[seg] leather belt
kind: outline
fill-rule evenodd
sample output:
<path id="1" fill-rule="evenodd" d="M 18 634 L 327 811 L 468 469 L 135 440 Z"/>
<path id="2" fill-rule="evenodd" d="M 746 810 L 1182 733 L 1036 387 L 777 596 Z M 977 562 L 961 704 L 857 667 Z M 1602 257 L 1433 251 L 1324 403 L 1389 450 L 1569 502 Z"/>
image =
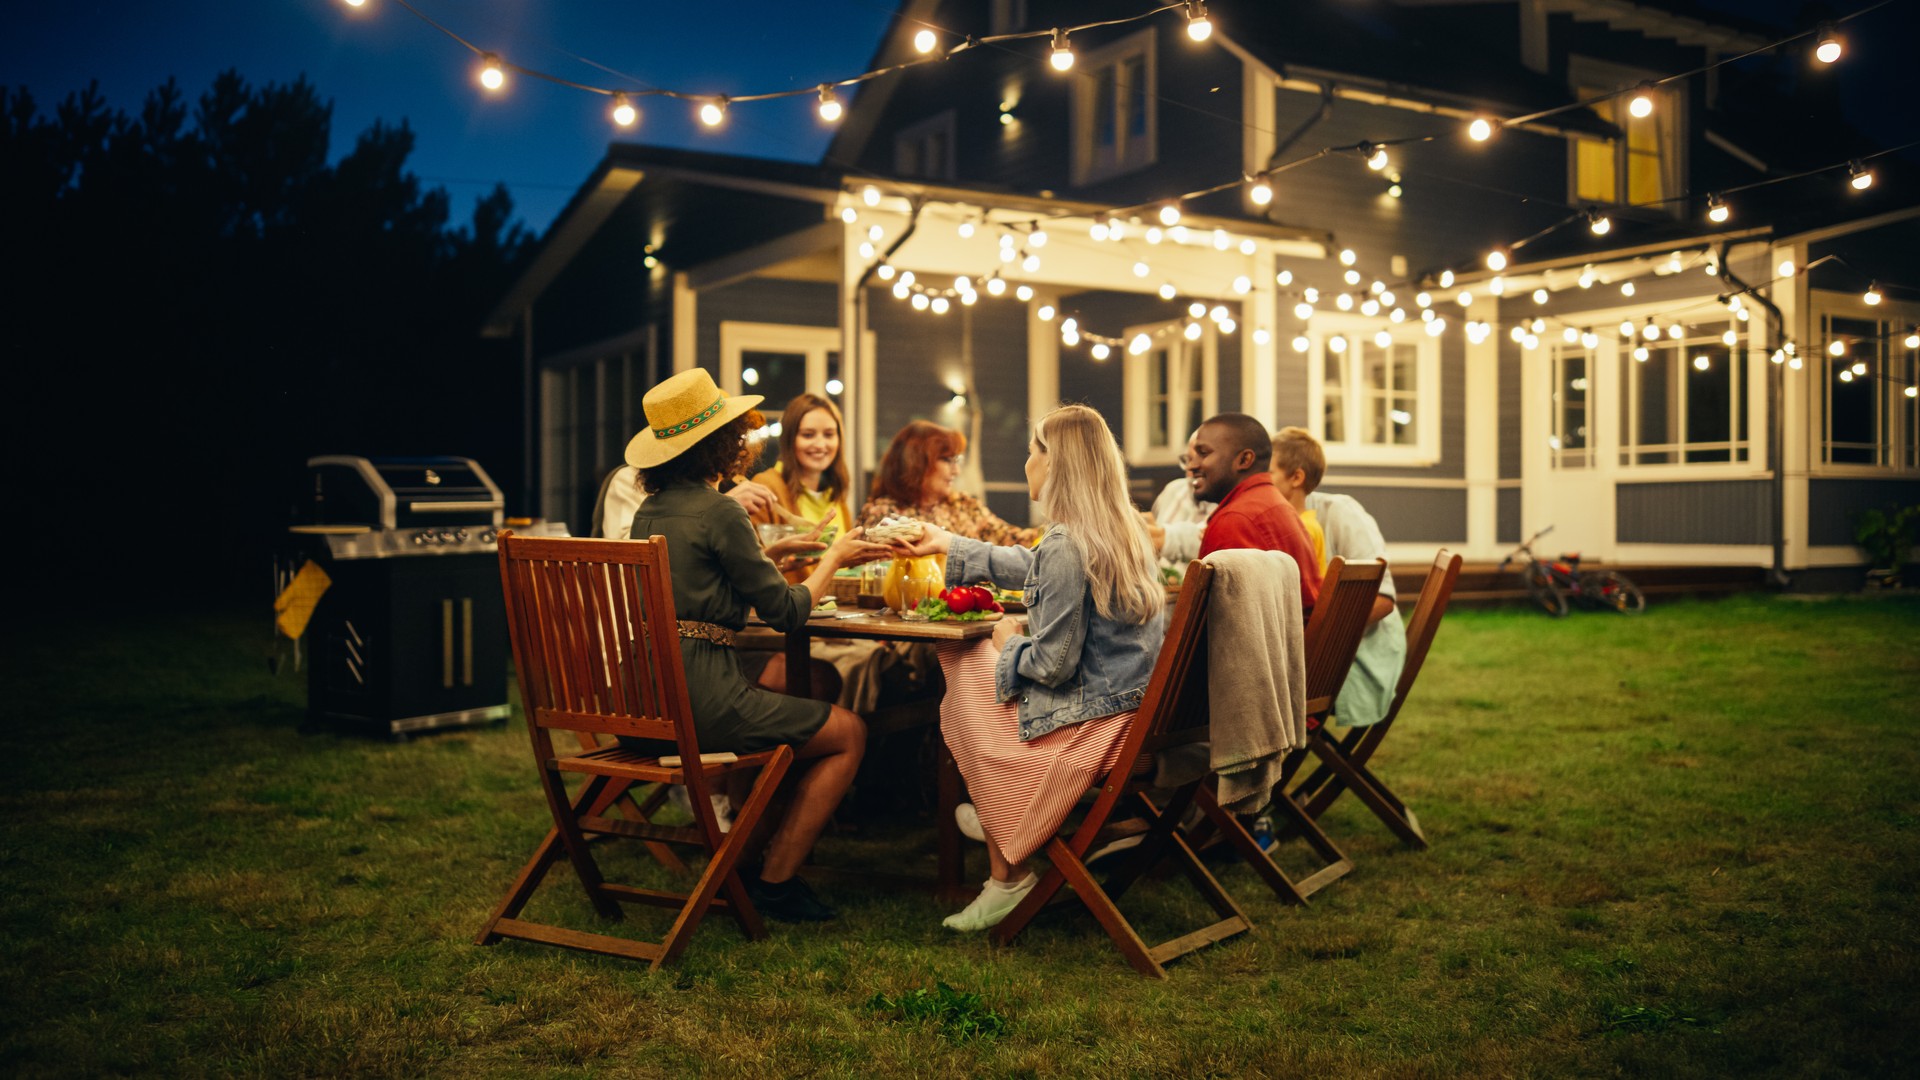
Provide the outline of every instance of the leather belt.
<path id="1" fill-rule="evenodd" d="M 711 623 L 693 620 L 677 620 L 677 633 L 682 638 L 691 638 L 704 640 L 727 647 L 734 647 L 736 643 L 734 630 Z"/>

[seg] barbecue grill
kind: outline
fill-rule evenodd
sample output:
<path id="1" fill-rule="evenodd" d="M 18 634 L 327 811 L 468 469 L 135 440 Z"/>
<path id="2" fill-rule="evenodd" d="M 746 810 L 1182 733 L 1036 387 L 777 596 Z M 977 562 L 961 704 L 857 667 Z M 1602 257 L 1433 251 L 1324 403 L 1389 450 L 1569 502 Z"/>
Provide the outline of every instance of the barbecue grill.
<path id="1" fill-rule="evenodd" d="M 476 461 L 458 457 L 383 458 L 323 456 L 310 458 L 293 530 L 303 555 L 319 560 L 332 581 L 310 619 L 309 714 L 316 723 L 366 729 L 400 739 L 418 731 L 488 723 L 507 718 L 507 631 L 495 549 L 504 509 L 503 495 Z M 515 530 L 533 535 L 567 535 L 564 525 L 548 523 Z"/>

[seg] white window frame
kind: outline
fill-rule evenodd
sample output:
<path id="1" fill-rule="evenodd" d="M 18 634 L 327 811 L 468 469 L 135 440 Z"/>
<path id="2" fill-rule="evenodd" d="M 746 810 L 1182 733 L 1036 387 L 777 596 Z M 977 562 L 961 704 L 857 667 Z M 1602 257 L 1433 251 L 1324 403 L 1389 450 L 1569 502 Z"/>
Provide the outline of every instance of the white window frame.
<path id="1" fill-rule="evenodd" d="M 1152 165 L 1157 161 L 1157 29 L 1150 27 L 1088 53 L 1076 63 L 1072 84 L 1071 137 L 1072 149 L 1072 182 L 1077 187 L 1122 175 Z M 1122 108 L 1134 95 L 1116 85 L 1115 120 L 1115 144 L 1110 159 L 1094 146 L 1095 72 L 1136 57 L 1143 59 L 1146 84 L 1144 95 L 1145 135 L 1133 140 L 1128 134 L 1130 115 Z"/>
<path id="2" fill-rule="evenodd" d="M 1686 96 L 1673 87 L 1659 87 L 1650 92 L 1655 104 L 1655 117 L 1664 119 L 1664 137 L 1660 148 L 1661 200 L 1680 194 L 1687 174 L 1685 157 L 1688 116 Z M 1614 159 L 1615 198 L 1605 205 L 1630 206 L 1630 149 L 1624 132 L 1620 141 L 1571 136 L 1567 143 L 1567 189 L 1569 202 L 1577 206 L 1596 201 L 1582 195 L 1579 190 L 1579 153 L 1582 142 L 1609 145 Z M 1661 74 L 1582 56 L 1568 57 L 1569 86 L 1578 97 L 1585 88 L 1628 88 L 1658 79 Z M 1683 200 L 1642 208 L 1678 215 L 1686 204 Z M 1625 111 L 1627 96 L 1612 98 L 1618 110 Z"/>
<path id="3" fill-rule="evenodd" d="M 894 169 L 897 176 L 944 180 L 954 180 L 957 154 L 956 143 L 956 114 L 954 109 L 948 109 L 896 130 L 894 137 Z M 946 147 L 945 157 L 939 170 L 930 172 L 924 168 L 926 141 L 934 135 L 944 136 Z M 910 146 L 916 150 L 920 164 L 910 169 L 905 154 Z"/>
<path id="4" fill-rule="evenodd" d="M 1588 349 L 1583 343 L 1560 340 L 1549 344 L 1549 430 L 1551 467 L 1557 471 L 1592 471 L 1600 459 L 1597 448 L 1599 429 L 1595 413 L 1597 373 L 1602 358 L 1599 348 Z M 1565 446 L 1565 413 L 1560 396 L 1565 393 L 1577 393 L 1583 396 L 1583 422 L 1586 432 L 1583 446 L 1576 448 Z M 1573 388 L 1566 374 L 1567 360 L 1578 357 L 1584 361 L 1583 387 Z"/>
<path id="5" fill-rule="evenodd" d="M 1321 442 L 1329 464 L 1426 466 L 1438 462 L 1440 454 L 1441 396 L 1441 339 L 1426 333 L 1424 322 L 1412 321 L 1382 326 L 1377 320 L 1317 313 L 1308 333 L 1308 427 Z M 1393 445 L 1327 440 L 1325 429 L 1325 378 L 1328 363 L 1347 364 L 1346 386 L 1350 388 L 1344 408 L 1344 426 L 1347 433 L 1360 430 L 1362 359 L 1356 344 L 1375 349 L 1373 338 L 1385 328 L 1395 344 L 1416 346 L 1417 396 L 1415 402 L 1416 443 Z M 1326 344 L 1335 334 L 1347 338 L 1347 351 L 1335 354 Z"/>
<path id="6" fill-rule="evenodd" d="M 1657 343 L 1638 338 L 1629 344 L 1623 338 L 1618 354 L 1617 398 L 1610 419 L 1619 435 L 1614 455 L 1622 473 L 1652 474 L 1733 472 L 1746 473 L 1765 470 L 1766 447 L 1763 430 L 1767 422 L 1762 395 L 1764 374 L 1753 361 L 1751 343 L 1756 322 L 1742 323 L 1729 314 L 1723 322 L 1703 320 L 1695 325 L 1715 325 L 1716 332 L 1674 340 L 1664 335 Z M 1744 372 L 1739 386 L 1729 389 L 1729 439 L 1710 441 L 1688 439 L 1685 430 L 1676 442 L 1643 444 L 1637 441 L 1640 406 L 1640 382 L 1629 374 L 1642 362 L 1633 359 L 1634 348 L 1677 349 L 1675 392 L 1668 404 L 1669 415 L 1678 416 L 1684 425 L 1688 412 L 1690 348 L 1701 345 L 1728 350 L 1728 361 Z M 1684 460 L 1688 452 L 1724 447 L 1730 452 L 1728 461 L 1692 462 Z M 1668 451 L 1682 460 L 1667 462 L 1639 462 L 1632 459 L 1642 453 Z M 1738 335 L 1735 345 L 1727 347 L 1721 337 L 1728 328 Z M 1746 437 L 1738 436 L 1742 416 L 1746 421 Z"/>
<path id="7" fill-rule="evenodd" d="M 1135 467 L 1174 464 L 1185 448 L 1188 431 L 1180 430 L 1172 415 L 1166 417 L 1167 444 L 1156 444 L 1149 438 L 1150 366 L 1158 361 L 1161 348 L 1167 346 L 1173 369 L 1168 374 L 1167 386 L 1187 386 L 1193 362 L 1201 364 L 1201 419 L 1218 413 L 1218 329 L 1210 322 L 1203 323 L 1201 338 L 1192 342 L 1183 336 L 1184 320 L 1128 327 L 1122 336 L 1130 342 L 1138 334 L 1147 334 L 1154 344 L 1146 354 L 1138 356 L 1123 352 L 1125 363 L 1123 398 L 1126 457 Z"/>
<path id="8" fill-rule="evenodd" d="M 804 354 L 806 358 L 806 384 L 809 391 L 842 403 L 846 395 L 828 395 L 825 390 L 829 354 L 843 350 L 841 329 L 832 327 L 724 321 L 719 326 L 719 385 L 729 396 L 745 393 L 741 379 L 743 353 L 751 351 Z M 871 330 L 864 332 L 861 348 L 866 355 L 873 355 L 875 336 Z M 851 382 L 853 377 L 842 357 L 842 383 Z M 766 403 L 776 410 L 784 407 L 785 402 Z"/>
<path id="9" fill-rule="evenodd" d="M 1887 460 L 1900 452 L 1914 436 L 1912 427 L 1920 424 L 1920 406 L 1904 396 L 1905 381 L 1888 382 L 1886 371 L 1870 370 L 1866 378 L 1874 379 L 1877 390 L 1875 417 L 1878 463 L 1829 462 L 1831 420 L 1829 391 L 1836 361 L 1827 351 L 1830 319 L 1835 317 L 1883 323 L 1882 352 L 1872 363 L 1877 368 L 1892 358 L 1897 363 L 1909 363 L 1904 342 L 1908 329 L 1920 322 L 1920 305 L 1887 300 L 1868 307 L 1857 294 L 1811 289 L 1812 327 L 1816 341 L 1809 349 L 1813 425 L 1810 431 L 1813 473 L 1829 477 L 1920 478 L 1920 467 Z M 1920 367 L 1920 356 L 1910 362 Z"/>

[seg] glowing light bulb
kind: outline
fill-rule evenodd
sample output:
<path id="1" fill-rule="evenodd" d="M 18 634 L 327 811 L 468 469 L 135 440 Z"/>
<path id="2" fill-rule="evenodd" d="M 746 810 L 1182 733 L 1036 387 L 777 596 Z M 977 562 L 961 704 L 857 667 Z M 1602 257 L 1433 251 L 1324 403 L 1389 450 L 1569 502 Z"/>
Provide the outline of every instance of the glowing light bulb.
<path id="1" fill-rule="evenodd" d="M 1159 288 L 1158 292 L 1160 297 L 1164 300 L 1172 300 L 1176 294 L 1176 288 L 1170 283 L 1163 283 Z"/>
<path id="2" fill-rule="evenodd" d="M 1271 332 L 1264 328 L 1256 328 L 1252 335 L 1252 339 L 1256 345 L 1267 345 L 1272 339 Z"/>
<path id="3" fill-rule="evenodd" d="M 1867 365 L 1863 362 L 1856 361 L 1850 368 L 1851 372 L 1857 376 L 1864 376 L 1867 372 Z"/>
<path id="4" fill-rule="evenodd" d="M 916 51 L 923 55 L 932 52 L 938 43 L 936 34 L 931 30 L 923 28 L 914 35 L 913 44 Z"/>
<path id="5" fill-rule="evenodd" d="M 1187 33 L 1192 41 L 1203 42 L 1209 38 L 1214 29 L 1208 17 L 1205 4 L 1199 2 L 1186 4 Z"/>
<path id="6" fill-rule="evenodd" d="M 1653 94 L 1653 86 L 1649 83 L 1643 83 L 1628 103 L 1628 110 L 1631 116 L 1644 119 L 1652 114 L 1654 107 Z"/>
<path id="7" fill-rule="evenodd" d="M 1190 341 L 1196 341 L 1202 336 L 1203 330 L 1202 325 L 1197 322 L 1190 322 L 1185 327 L 1183 331 L 1183 336 Z"/>
<path id="8" fill-rule="evenodd" d="M 1720 224 L 1727 222 L 1730 218 L 1730 209 L 1725 202 L 1716 195 L 1710 195 L 1708 200 L 1706 216 L 1711 223 Z"/>
<path id="9" fill-rule="evenodd" d="M 1357 254 L 1351 249 L 1344 249 L 1339 252 L 1338 259 L 1343 266 L 1351 267 L 1354 266 L 1357 260 Z"/>
<path id="10" fill-rule="evenodd" d="M 1303 302 L 1295 305 L 1294 312 L 1297 318 L 1304 320 L 1310 319 L 1314 313 L 1313 305 Z"/>
<path id="11" fill-rule="evenodd" d="M 624 128 L 629 128 L 635 125 L 639 117 L 638 111 L 632 104 L 628 95 L 623 93 L 614 95 L 614 103 L 610 113 L 611 120 L 618 126 Z"/>
<path id="12" fill-rule="evenodd" d="M 829 395 L 840 395 L 844 390 L 844 385 L 840 379 L 829 379 L 825 382 L 824 387 Z"/>
<path id="13" fill-rule="evenodd" d="M 1232 288 L 1235 293 L 1243 295 L 1250 292 L 1252 283 L 1250 277 L 1246 275 L 1241 275 L 1236 277 L 1232 283 Z"/>
<path id="14" fill-rule="evenodd" d="M 720 98 L 707 101 L 699 105 L 698 116 L 703 125 L 710 127 L 717 127 L 724 121 L 726 110 L 726 98 Z"/>
<path id="15" fill-rule="evenodd" d="M 1198 301 L 1194 301 L 1188 305 L 1188 312 L 1191 317 L 1196 318 L 1202 317 L 1206 314 L 1207 308 L 1203 302 Z"/>
<path id="16" fill-rule="evenodd" d="M 1150 267 L 1143 261 L 1134 263 L 1134 272 L 1137 277 L 1146 277 L 1150 272 Z"/>
<path id="17" fill-rule="evenodd" d="M 1043 304 L 1037 309 L 1036 314 L 1039 319 L 1044 322 L 1053 320 L 1057 310 L 1050 304 Z"/>
<path id="18" fill-rule="evenodd" d="M 1845 355 L 1846 351 L 1846 346 L 1844 341 L 1836 339 L 1829 344 L 1828 349 L 1831 356 L 1838 357 Z"/>
<path id="19" fill-rule="evenodd" d="M 1375 316 L 1381 311 L 1381 305 L 1376 299 L 1369 298 L 1360 305 L 1360 309 L 1363 314 L 1369 317 Z"/>
<path id="20" fill-rule="evenodd" d="M 1636 293 L 1636 288 L 1633 282 L 1630 281 L 1622 283 L 1620 290 L 1621 294 L 1625 297 L 1632 297 Z"/>
<path id="21" fill-rule="evenodd" d="M 1442 289 L 1451 288 L 1455 280 L 1455 275 L 1453 271 L 1449 269 L 1442 272 L 1439 279 L 1439 285 Z"/>
<path id="22" fill-rule="evenodd" d="M 1472 306 L 1473 298 L 1471 292 L 1462 290 L 1456 297 L 1456 302 L 1463 308 Z"/>
<path id="23" fill-rule="evenodd" d="M 1494 126 L 1489 120 L 1483 117 L 1477 117 L 1469 124 L 1468 133 L 1470 139 L 1477 142 L 1484 142 L 1490 139 L 1494 133 Z"/>
<path id="24" fill-rule="evenodd" d="M 1579 333 L 1577 329 L 1573 327 L 1566 327 L 1563 331 L 1563 339 L 1566 344 L 1573 344 L 1579 341 Z"/>
<path id="25" fill-rule="evenodd" d="M 1876 282 L 1871 284 L 1863 296 L 1863 302 L 1870 306 L 1880 304 L 1883 298 Z"/>
<path id="26" fill-rule="evenodd" d="M 1366 163 L 1369 169 L 1376 171 L 1384 170 L 1390 162 L 1386 149 L 1379 147 L 1372 147 L 1362 152 L 1366 154 Z"/>
<path id="27" fill-rule="evenodd" d="M 1650 350 L 1644 346 L 1637 346 L 1633 351 L 1633 356 L 1636 362 L 1644 363 L 1650 358 Z"/>
<path id="28" fill-rule="evenodd" d="M 1311 341 L 1306 335 L 1297 335 L 1291 342 L 1293 349 L 1298 353 L 1306 353 L 1311 348 Z"/>
<path id="29" fill-rule="evenodd" d="M 1528 325 L 1529 332 L 1536 335 L 1544 332 L 1546 327 L 1544 319 L 1536 318 Z"/>
<path id="30" fill-rule="evenodd" d="M 1444 333 L 1446 326 L 1446 321 L 1442 318 L 1436 318 L 1426 323 L 1426 332 L 1429 336 L 1437 337 Z"/>
<path id="31" fill-rule="evenodd" d="M 1350 294 L 1342 293 L 1336 299 L 1336 306 L 1343 312 L 1352 310 L 1354 303 Z"/>
<path id="32" fill-rule="evenodd" d="M 1630 338 L 1636 335 L 1636 325 L 1629 320 L 1625 320 L 1620 324 L 1619 331 L 1622 337 Z"/>
<path id="33" fill-rule="evenodd" d="M 1426 308 L 1431 306 L 1433 299 L 1430 293 L 1426 291 L 1421 291 L 1415 294 L 1415 303 L 1417 307 Z"/>
<path id="34" fill-rule="evenodd" d="M 1022 302 L 1028 302 L 1034 297 L 1034 291 L 1030 286 L 1022 284 L 1016 288 L 1015 293 L 1016 299 Z"/>
<path id="35" fill-rule="evenodd" d="M 872 185 L 865 185 L 861 192 L 861 199 L 869 207 L 877 206 L 881 198 L 881 194 L 878 188 Z"/>
<path id="36" fill-rule="evenodd" d="M 1156 245 L 1162 242 L 1164 235 L 1163 231 L 1157 226 L 1149 226 L 1143 235 L 1146 242 L 1152 245 Z"/>
<path id="37" fill-rule="evenodd" d="M 1545 304 L 1549 298 L 1550 295 L 1547 290 L 1543 288 L 1538 288 L 1532 294 L 1532 298 L 1536 304 Z"/>
<path id="38" fill-rule="evenodd" d="M 1709 369 L 1710 365 L 1710 361 L 1708 357 L 1704 355 L 1698 355 L 1693 358 L 1692 363 L 1694 368 L 1699 371 L 1705 371 Z"/>
<path id="39" fill-rule="evenodd" d="M 1390 333 L 1382 329 L 1374 335 L 1374 342 L 1377 347 L 1384 349 L 1390 347 L 1392 343 L 1392 338 Z"/>
<path id="40" fill-rule="evenodd" d="M 1158 214 L 1158 218 L 1163 225 L 1170 226 L 1176 225 L 1181 219 L 1181 212 L 1177 202 L 1168 202 L 1161 207 Z"/>
<path id="41" fill-rule="evenodd" d="M 958 235 L 963 239 L 970 239 L 975 235 L 976 227 L 974 223 L 970 221 L 966 221 L 959 224 L 957 228 Z"/>
<path id="42" fill-rule="evenodd" d="M 895 284 L 892 291 L 894 296 L 900 299 L 906 299 L 910 291 L 908 284 L 904 281 L 900 281 Z"/>
<path id="43" fill-rule="evenodd" d="M 1227 321 L 1230 316 L 1229 310 L 1223 305 L 1215 305 L 1208 313 L 1209 318 L 1216 323 L 1221 323 Z"/>
<path id="44" fill-rule="evenodd" d="M 505 73 L 501 61 L 494 53 L 482 53 L 482 64 L 477 79 L 486 90 L 498 92 L 505 86 Z"/>
<path id="45" fill-rule="evenodd" d="M 1345 336 L 1341 335 L 1335 335 L 1328 340 L 1327 345 L 1332 352 L 1339 353 L 1344 353 L 1347 348 L 1348 342 Z"/>
<path id="46" fill-rule="evenodd" d="M 859 246 L 858 251 L 862 259 L 872 259 L 876 250 L 871 242 L 867 242 L 863 241 Z"/>
<path id="47" fill-rule="evenodd" d="M 1309 287 L 1303 291 L 1303 299 L 1310 304 L 1318 304 L 1320 295 L 1319 290 L 1315 288 Z"/>
<path id="48" fill-rule="evenodd" d="M 1488 282 L 1488 290 L 1490 294 L 1496 297 L 1502 297 L 1505 293 L 1505 285 L 1504 278 L 1497 276 Z"/>
<path id="49" fill-rule="evenodd" d="M 1722 334 L 1722 343 L 1730 347 L 1736 345 L 1738 341 L 1738 335 L 1736 331 L 1729 329 Z"/>
<path id="50" fill-rule="evenodd" d="M 1493 249 L 1486 257 L 1486 264 L 1488 268 L 1496 272 L 1504 270 L 1508 264 L 1508 256 L 1503 250 Z"/>
<path id="51" fill-rule="evenodd" d="M 1862 162 L 1856 160 L 1849 165 L 1849 183 L 1854 190 L 1865 190 L 1873 185 L 1874 175 L 1872 171 L 1864 166 Z"/>
<path id="52" fill-rule="evenodd" d="M 876 276 L 883 281 L 890 281 L 896 276 L 897 272 L 891 264 L 883 263 L 876 270 Z"/>
<path id="53" fill-rule="evenodd" d="M 1776 271 L 1779 278 L 1792 278 L 1796 272 L 1796 268 L 1795 263 L 1791 260 L 1783 260 L 1778 265 Z"/>
<path id="54" fill-rule="evenodd" d="M 1034 248 L 1044 247 L 1048 241 L 1048 234 L 1043 230 L 1037 227 L 1031 231 L 1028 240 L 1028 246 Z"/>
<path id="55" fill-rule="evenodd" d="M 1591 213 L 1589 217 L 1589 226 L 1592 233 L 1597 236 L 1604 236 L 1610 232 L 1612 225 L 1610 217 L 1600 213 Z"/>
<path id="56" fill-rule="evenodd" d="M 1104 361 L 1108 359 L 1111 354 L 1111 349 L 1106 343 L 1096 343 L 1090 347 L 1090 354 L 1092 358 L 1097 361 Z"/>
<path id="57" fill-rule="evenodd" d="M 950 303 L 946 297 L 934 297 L 931 301 L 931 309 L 934 314 L 941 315 L 946 314 L 950 309 Z"/>
<path id="58" fill-rule="evenodd" d="M 1580 341 L 1584 349 L 1591 350 L 1596 349 L 1599 343 L 1599 338 L 1597 334 L 1590 332 L 1586 332 L 1581 335 Z"/>
<path id="59" fill-rule="evenodd" d="M 1661 335 L 1659 328 L 1650 319 L 1645 325 L 1642 332 L 1642 336 L 1649 341 L 1657 341 Z"/>
<path id="60" fill-rule="evenodd" d="M 1819 29 L 1815 55 L 1818 60 L 1825 64 L 1831 64 L 1840 59 L 1844 51 L 1842 41 L 1829 25 L 1823 25 Z"/>
<path id="61" fill-rule="evenodd" d="M 1050 63 L 1055 71 L 1063 73 L 1071 69 L 1074 63 L 1074 55 L 1065 33 L 1057 28 L 1052 31 Z"/>
<path id="62" fill-rule="evenodd" d="M 884 228 L 878 224 L 874 224 L 869 227 L 867 234 L 869 240 L 877 243 L 883 239 L 885 234 Z"/>
<path id="63" fill-rule="evenodd" d="M 1679 340 L 1683 338 L 1684 334 L 1684 330 L 1679 324 L 1675 324 L 1668 327 L 1668 338 L 1675 340 Z"/>
<path id="64" fill-rule="evenodd" d="M 1361 280 L 1361 274 L 1356 270 L 1349 269 L 1343 276 L 1346 283 L 1350 285 L 1358 285 Z"/>
<path id="65" fill-rule="evenodd" d="M 1230 318 L 1219 320 L 1218 326 L 1221 333 L 1229 335 L 1235 333 L 1237 326 L 1237 322 Z"/>
<path id="66" fill-rule="evenodd" d="M 1022 269 L 1028 273 L 1034 273 L 1038 271 L 1041 265 L 1041 261 L 1038 255 L 1028 254 L 1021 262 Z"/>
<path id="67" fill-rule="evenodd" d="M 1271 203 L 1273 196 L 1273 191 L 1271 186 L 1266 180 L 1262 179 L 1254 182 L 1249 189 L 1249 198 L 1256 206 L 1266 206 Z"/>
<path id="68" fill-rule="evenodd" d="M 913 292 L 911 303 L 915 310 L 919 311 L 923 311 L 927 310 L 930 304 L 929 298 L 923 293 Z"/>
<path id="69" fill-rule="evenodd" d="M 986 284 L 986 291 L 991 295 L 997 297 L 1005 293 L 1007 286 L 1005 280 L 997 276 L 989 279 Z"/>
<path id="70" fill-rule="evenodd" d="M 1909 349 L 1920 349 L 1920 327 L 1917 327 L 1905 337 L 1904 342 L 1905 347 Z"/>
<path id="71" fill-rule="evenodd" d="M 1911 399 L 1912 398 L 1920 397 L 1920 388 L 1913 385 L 1908 385 L 1904 390 L 1904 396 Z"/>
<path id="72" fill-rule="evenodd" d="M 824 85 L 819 88 L 819 101 L 817 107 L 818 114 L 823 122 L 830 123 L 838 122 L 844 114 L 843 106 L 829 87 Z"/>

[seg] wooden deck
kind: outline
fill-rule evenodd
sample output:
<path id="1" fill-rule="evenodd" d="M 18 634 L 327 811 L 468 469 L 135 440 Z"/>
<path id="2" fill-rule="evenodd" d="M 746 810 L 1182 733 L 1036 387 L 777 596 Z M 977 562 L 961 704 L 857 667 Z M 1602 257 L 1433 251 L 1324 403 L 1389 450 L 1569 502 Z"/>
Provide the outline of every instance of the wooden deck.
<path id="1" fill-rule="evenodd" d="M 1755 566 L 1723 566 L 1680 564 L 1637 564 L 1582 560 L 1583 569 L 1617 569 L 1631 578 L 1650 599 L 1678 595 L 1722 595 L 1743 591 L 1756 591 L 1766 588 L 1766 568 Z M 1497 563 L 1465 563 L 1451 603 L 1488 605 L 1525 601 L 1528 596 L 1517 566 L 1500 573 Z M 1411 604 L 1421 588 L 1430 565 L 1406 563 L 1393 565 L 1394 584 L 1402 604 Z"/>

